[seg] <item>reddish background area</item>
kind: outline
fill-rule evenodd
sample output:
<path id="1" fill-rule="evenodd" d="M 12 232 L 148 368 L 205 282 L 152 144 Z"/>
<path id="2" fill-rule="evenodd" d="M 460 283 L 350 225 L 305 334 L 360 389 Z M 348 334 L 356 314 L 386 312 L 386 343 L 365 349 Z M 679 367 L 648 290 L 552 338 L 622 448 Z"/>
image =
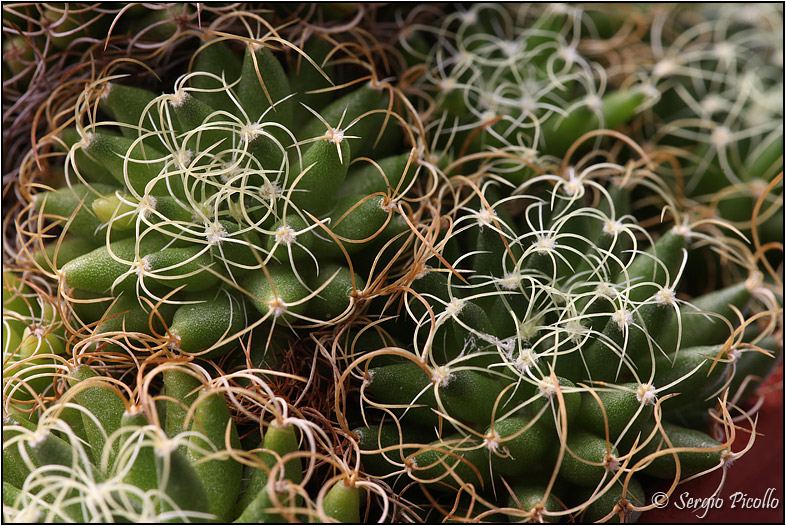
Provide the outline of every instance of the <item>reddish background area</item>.
<path id="1" fill-rule="evenodd" d="M 678 509 L 674 504 L 680 502 L 679 496 L 688 491 L 691 498 L 706 499 L 712 495 L 720 481 L 720 470 L 696 480 L 677 486 L 668 505 L 662 509 L 654 509 L 643 514 L 638 523 L 651 524 L 665 523 L 744 524 L 784 524 L 786 507 L 784 503 L 784 411 L 783 368 L 781 363 L 766 383 L 759 389 L 758 394 L 764 397 L 764 404 L 760 407 L 757 428 L 758 436 L 752 448 L 729 468 L 724 486 L 718 496 L 723 499 L 723 506 L 711 506 L 705 516 L 703 509 Z M 743 509 L 730 507 L 732 503 L 731 494 L 742 492 L 752 498 L 762 498 L 769 494 L 771 504 L 777 499 L 777 506 L 773 509 Z M 738 433 L 732 450 L 736 452 L 744 448 L 749 438 L 749 433 Z M 668 489 L 669 483 L 662 488 L 651 488 L 648 493 Z"/>

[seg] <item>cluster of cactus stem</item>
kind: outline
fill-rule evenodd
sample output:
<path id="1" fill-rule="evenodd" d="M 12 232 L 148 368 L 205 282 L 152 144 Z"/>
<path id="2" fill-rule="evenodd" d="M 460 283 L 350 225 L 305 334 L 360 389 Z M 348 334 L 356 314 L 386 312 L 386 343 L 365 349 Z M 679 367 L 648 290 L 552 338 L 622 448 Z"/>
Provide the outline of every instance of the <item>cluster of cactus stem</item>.
<path id="1" fill-rule="evenodd" d="M 21 198 L 3 280 L 3 517 L 23 521 L 420 522 L 449 519 L 487 522 L 634 521 L 654 504 L 648 488 L 656 481 L 677 482 L 725 471 L 755 444 L 755 413 L 745 404 L 782 353 L 782 102 L 763 96 L 783 89 L 774 30 L 716 7 L 632 6 L 614 12 L 603 6 L 469 4 L 444 13 L 428 5 L 394 16 L 386 26 L 365 7 L 326 4 L 317 11 L 244 11 L 242 16 L 215 9 L 213 30 L 177 29 L 154 39 L 194 33 L 200 44 L 168 58 L 155 54 L 162 81 L 157 87 L 110 67 L 86 81 L 60 110 L 24 162 L 14 190 Z M 62 178 L 35 179 L 41 164 L 62 167 Z M 110 16 L 87 8 L 80 16 L 100 21 Z"/>

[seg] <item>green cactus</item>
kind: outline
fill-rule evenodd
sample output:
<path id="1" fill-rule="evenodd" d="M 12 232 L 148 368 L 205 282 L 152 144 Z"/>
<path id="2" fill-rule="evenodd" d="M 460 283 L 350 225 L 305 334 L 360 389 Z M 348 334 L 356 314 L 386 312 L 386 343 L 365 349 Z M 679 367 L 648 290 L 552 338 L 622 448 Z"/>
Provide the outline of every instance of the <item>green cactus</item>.
<path id="1" fill-rule="evenodd" d="M 161 86 L 125 73 L 131 64 L 100 70 L 74 94 L 52 93 L 52 132 L 20 165 L 16 243 L 5 257 L 18 272 L 4 274 L 4 519 L 42 521 L 395 522 L 634 522 L 652 506 L 652 481 L 680 482 L 730 468 L 755 442 L 756 419 L 744 401 L 766 377 L 782 350 L 782 250 L 777 235 L 782 199 L 781 67 L 773 21 L 781 8 L 760 5 L 743 19 L 721 6 L 577 6 L 557 4 L 469 4 L 448 8 L 347 5 L 208 8 L 152 4 L 124 10 L 116 23 L 143 24 L 127 51 L 160 74 Z M 106 20 L 90 10 L 12 7 L 32 24 L 48 19 L 46 41 L 75 55 L 93 44 L 74 37 Z M 29 80 L 32 40 L 16 18 L 7 51 L 14 84 Z M 737 451 L 733 438 L 750 431 L 749 445 Z"/>
<path id="2" fill-rule="evenodd" d="M 85 126 L 77 125 L 66 168 L 66 177 L 80 183 L 36 195 L 35 206 L 45 218 L 63 218 L 60 223 L 71 236 L 103 239 L 97 249 L 71 259 L 55 271 L 65 288 L 113 296 L 136 295 L 141 318 L 152 313 L 149 304 L 177 306 L 168 332 L 173 352 L 216 359 L 238 345 L 238 339 L 258 324 L 294 325 L 335 323 L 348 316 L 368 278 L 349 271 L 368 267 L 357 262 L 392 236 L 385 227 L 399 216 L 397 203 L 408 189 L 401 184 L 405 172 L 418 173 L 417 162 L 402 144 L 403 154 L 375 161 L 372 156 L 355 159 L 354 150 L 374 151 L 363 144 L 372 132 L 367 123 L 386 112 L 391 87 L 372 78 L 339 92 L 322 112 L 311 109 L 311 95 L 289 91 L 289 85 L 306 71 L 286 71 L 264 42 L 244 44 L 246 55 L 236 55 L 228 41 L 214 41 L 199 53 L 195 69 L 175 83 L 175 93 L 160 95 L 114 81 L 96 82 L 96 94 L 110 119 Z M 358 184 L 371 167 L 382 167 L 379 185 Z M 208 104 L 223 93 L 234 106 L 217 111 Z M 96 165 L 114 178 L 114 185 L 96 184 Z M 223 83 L 218 89 L 198 87 L 223 75 Z M 141 323 L 133 330 L 155 336 L 154 326 Z M 292 122 L 293 110 L 301 104 L 298 119 L 308 114 L 309 120 Z M 233 314 L 218 312 L 223 298 L 233 298 L 225 305 Z M 398 116 L 387 125 L 397 127 L 404 118 Z M 344 196 L 336 207 L 331 200 L 337 193 Z M 210 329 L 199 322 L 216 317 Z M 239 78 L 225 78 L 232 71 L 239 71 Z M 93 335 L 108 327 L 102 322 Z M 82 318 L 84 325 L 100 321 Z"/>

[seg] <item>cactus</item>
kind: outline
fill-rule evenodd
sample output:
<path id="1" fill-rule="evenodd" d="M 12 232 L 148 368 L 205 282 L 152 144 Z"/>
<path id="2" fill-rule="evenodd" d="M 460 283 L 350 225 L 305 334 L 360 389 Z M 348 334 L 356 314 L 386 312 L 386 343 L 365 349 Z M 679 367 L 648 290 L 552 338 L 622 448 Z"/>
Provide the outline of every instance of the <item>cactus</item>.
<path id="1" fill-rule="evenodd" d="M 242 450 L 223 390 L 205 385 L 198 371 L 190 368 L 167 366 L 153 374 L 161 373 L 170 378 L 165 383 L 169 391 L 179 382 L 195 389 L 184 421 L 170 411 L 158 413 L 155 399 L 176 401 L 171 395 L 147 393 L 136 403 L 131 403 L 104 377 L 88 366 L 81 365 L 68 374 L 72 385 L 60 402 L 44 412 L 37 426 L 20 416 L 8 417 L 4 423 L 4 461 L 9 472 L 22 473 L 22 479 L 4 478 L 4 482 L 17 491 L 12 506 L 23 506 L 25 517 L 32 521 L 103 519 L 109 522 L 121 521 L 140 522 L 183 520 L 189 521 L 256 522 L 260 513 L 271 518 L 276 505 L 262 502 L 270 491 L 281 494 L 288 482 L 295 495 L 307 489 L 297 487 L 302 481 L 301 448 L 314 448 L 315 432 L 311 424 L 297 416 L 273 416 L 260 449 Z M 305 503 L 301 496 L 291 499 L 304 513 L 337 518 L 358 516 L 360 508 L 359 487 L 340 478 L 335 489 L 324 495 L 319 509 L 315 508 L 316 494 Z M 102 439 L 84 441 L 77 430 L 58 415 L 65 407 L 73 408 Z M 242 489 L 244 466 L 247 473 L 254 472 L 264 475 L 260 484 L 253 475 L 246 487 Z M 288 429 L 289 441 L 273 437 Z M 180 427 L 171 438 L 164 431 Z M 230 440 L 226 443 L 223 436 L 228 428 Z M 243 507 L 237 509 L 238 496 Z"/>
<path id="2" fill-rule="evenodd" d="M 216 359 L 237 346 L 239 338 L 261 324 L 271 327 L 334 324 L 350 315 L 361 292 L 374 277 L 358 275 L 369 267 L 361 261 L 402 230 L 398 201 L 405 196 L 417 171 L 417 151 L 402 145 L 396 154 L 375 161 L 373 156 L 376 122 L 395 129 L 406 121 L 387 109 L 393 91 L 371 74 L 342 90 L 323 108 L 315 108 L 309 93 L 289 93 L 289 83 L 298 80 L 298 71 L 287 72 L 265 42 L 239 42 L 245 49 L 242 56 L 226 41 L 215 41 L 197 52 L 194 71 L 176 81 L 174 93 L 160 95 L 123 84 L 121 79 L 98 80 L 80 104 L 85 111 L 97 100 L 110 117 L 106 121 L 76 125 L 65 171 L 68 187 L 37 193 L 32 204 L 40 215 L 61 225 L 65 234 L 94 243 L 93 248 L 49 272 L 61 282 L 65 302 L 77 303 L 72 292 L 90 293 L 116 299 L 131 311 L 121 315 L 129 331 L 132 313 L 140 320 L 132 329 L 154 337 L 162 334 L 152 321 L 159 316 L 165 322 L 172 353 Z M 97 324 L 92 336 L 99 337 L 112 318 L 79 318 L 83 325 Z M 209 106 L 221 95 L 230 103 L 229 111 Z M 333 194 L 343 195 L 337 207 L 330 204 Z M 230 71 L 239 72 L 239 78 L 226 77 Z"/>
<path id="3" fill-rule="evenodd" d="M 742 60 L 756 50 L 778 49 L 771 28 L 718 7 L 467 4 L 445 12 L 427 5 L 400 14 L 397 7 L 329 4 L 219 13 L 205 32 L 190 27 L 190 6 L 148 5 L 144 31 L 130 38 L 128 51 L 151 45 L 150 66 L 168 64 L 158 86 L 117 69 L 103 69 L 72 94 L 51 97 L 74 109 L 51 117 L 51 131 L 21 163 L 14 246 L 4 256 L 17 272 L 4 274 L 4 518 L 29 521 L 446 522 L 634 522 L 651 507 L 653 481 L 680 482 L 728 469 L 755 445 L 755 410 L 744 404 L 782 353 L 782 248 L 771 237 L 781 205 L 782 153 L 777 104 L 755 113 L 769 99 L 751 94 L 782 91 L 777 59 Z M 50 43 L 77 51 L 86 41 L 55 41 L 86 29 L 73 21 L 96 14 L 88 10 L 64 17 Z M 61 178 L 39 179 L 36 158 L 47 167 L 63 162 Z M 21 42 L 11 42 L 10 54 L 27 61 Z M 734 437 L 744 431 L 751 441 L 739 450 Z M 170 55 L 152 42 L 179 43 Z"/>

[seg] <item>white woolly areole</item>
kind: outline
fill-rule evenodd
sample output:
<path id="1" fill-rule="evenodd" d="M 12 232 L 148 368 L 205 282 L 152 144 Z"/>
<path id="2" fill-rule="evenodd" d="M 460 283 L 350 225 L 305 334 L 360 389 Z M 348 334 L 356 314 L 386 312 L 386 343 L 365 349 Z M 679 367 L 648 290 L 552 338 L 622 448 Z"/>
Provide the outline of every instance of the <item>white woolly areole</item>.
<path id="1" fill-rule="evenodd" d="M 736 46 L 729 42 L 718 42 L 713 45 L 712 50 L 713 54 L 719 59 L 723 61 L 729 62 L 736 58 Z"/>
<path id="2" fill-rule="evenodd" d="M 49 428 L 39 427 L 33 434 L 29 443 L 34 448 L 41 444 L 50 434 Z"/>
<path id="3" fill-rule="evenodd" d="M 296 241 L 297 235 L 294 229 L 287 225 L 283 225 L 277 229 L 275 233 L 276 242 L 282 245 L 288 246 L 292 245 Z"/>
<path id="4" fill-rule="evenodd" d="M 571 319 L 566 323 L 565 327 L 565 331 L 572 342 L 576 343 L 581 340 L 581 339 L 587 331 L 586 327 L 582 324 L 580 320 L 576 319 Z"/>
<path id="5" fill-rule="evenodd" d="M 525 348 L 520 351 L 519 355 L 515 361 L 515 367 L 521 372 L 525 372 L 536 366 L 538 359 L 538 355 L 530 348 Z"/>
<path id="6" fill-rule="evenodd" d="M 497 118 L 497 112 L 491 109 L 487 109 L 489 110 L 486 110 L 481 114 L 480 119 L 483 122 L 488 122 L 492 121 Z"/>
<path id="7" fill-rule="evenodd" d="M 569 171 L 569 177 L 567 181 L 563 186 L 565 193 L 569 196 L 573 196 L 579 194 L 583 188 L 583 183 L 581 179 L 575 176 L 575 170 L 571 167 Z"/>
<path id="8" fill-rule="evenodd" d="M 499 434 L 495 429 L 490 434 L 485 436 L 483 441 L 483 445 L 491 452 L 495 452 L 498 450 L 501 436 Z"/>
<path id="9" fill-rule="evenodd" d="M 432 382 L 440 387 L 446 387 L 454 377 L 447 366 L 438 366 L 433 369 L 431 380 Z"/>
<path id="10" fill-rule="evenodd" d="M 463 308 L 465 304 L 465 301 L 459 298 L 453 298 L 446 306 L 444 312 L 446 316 L 454 316 L 458 314 Z"/>
<path id="11" fill-rule="evenodd" d="M 712 132 L 710 138 L 710 143 L 717 148 L 723 148 L 727 146 L 734 140 L 733 133 L 728 127 L 724 126 L 717 126 Z"/>
<path id="12" fill-rule="evenodd" d="M 555 382 L 553 380 L 550 376 L 548 376 L 541 379 L 537 384 L 540 395 L 545 398 L 551 400 L 555 395 L 557 391 Z"/>
<path id="13" fill-rule="evenodd" d="M 651 83 L 647 82 L 648 83 L 642 83 L 639 87 L 640 92 L 648 99 L 656 99 L 660 96 L 660 92 L 656 86 Z"/>
<path id="14" fill-rule="evenodd" d="M 478 23 L 478 16 L 476 10 L 471 10 L 463 13 L 459 14 L 459 18 L 462 24 L 467 25 L 474 25 Z"/>
<path id="15" fill-rule="evenodd" d="M 344 139 L 344 131 L 331 128 L 326 132 L 324 139 L 337 145 L 339 145 Z"/>
<path id="16" fill-rule="evenodd" d="M 488 226 L 492 224 L 497 215 L 495 211 L 487 209 L 483 209 L 478 211 L 476 215 L 477 223 L 481 226 Z"/>
<path id="17" fill-rule="evenodd" d="M 611 317 L 617 324 L 620 329 L 621 330 L 633 323 L 633 317 L 631 312 L 625 309 L 621 309 L 614 312 Z"/>
<path id="18" fill-rule="evenodd" d="M 80 149 L 89 148 L 90 144 L 94 141 L 94 134 L 91 132 L 86 132 L 84 136 L 82 136 L 79 142 L 75 146 Z"/>
<path id="19" fill-rule="evenodd" d="M 721 452 L 720 457 L 722 465 L 726 468 L 730 467 L 738 457 L 740 455 L 733 453 L 729 449 L 725 449 Z"/>
<path id="20" fill-rule="evenodd" d="M 672 74 L 676 69 L 677 65 L 672 59 L 665 58 L 655 64 L 652 71 L 655 76 L 662 77 L 668 76 Z"/>
<path id="21" fill-rule="evenodd" d="M 178 448 L 178 441 L 173 439 L 169 439 L 164 436 L 164 437 L 159 436 L 155 441 L 154 448 L 155 454 L 160 457 L 168 456 L 170 454 Z"/>
<path id="22" fill-rule="evenodd" d="M 245 125 L 240 128 L 240 134 L 245 144 L 247 144 L 253 141 L 258 136 L 262 135 L 263 128 L 260 123 L 250 123 Z"/>
<path id="23" fill-rule="evenodd" d="M 287 312 L 287 308 L 285 302 L 279 297 L 274 297 L 273 299 L 267 302 L 268 307 L 275 318 L 277 318 L 283 315 Z"/>
<path id="24" fill-rule="evenodd" d="M 273 200 L 283 195 L 282 189 L 275 182 L 267 181 L 260 187 L 259 192 L 262 197 L 266 199 Z"/>
<path id="25" fill-rule="evenodd" d="M 499 282 L 501 286 L 505 289 L 509 290 L 513 290 L 517 289 L 521 281 L 521 277 L 520 274 L 513 272 L 509 272 L 504 274 L 502 279 Z"/>
<path id="26" fill-rule="evenodd" d="M 612 473 L 617 471 L 620 467 L 620 462 L 618 458 L 613 455 L 609 454 L 604 458 L 604 467 L 606 471 Z"/>
<path id="27" fill-rule="evenodd" d="M 423 279 L 421 278 L 425 277 L 432 269 L 433 268 L 427 265 L 424 265 L 420 271 L 415 275 L 414 280 Z"/>
<path id="28" fill-rule="evenodd" d="M 221 244 L 224 240 L 228 238 L 228 233 L 224 227 L 221 223 L 217 222 L 215 223 L 207 224 L 205 234 L 207 240 L 210 245 L 217 245 Z"/>
<path id="29" fill-rule="evenodd" d="M 700 103 L 701 107 L 710 114 L 714 114 L 723 109 L 726 105 L 726 99 L 717 94 L 712 93 L 705 96 Z"/>
<path id="30" fill-rule="evenodd" d="M 508 57 L 512 57 L 516 56 L 520 53 L 521 49 L 521 42 L 514 40 L 501 40 L 498 44 L 500 50 Z"/>
<path id="31" fill-rule="evenodd" d="M 585 99 L 586 106 L 592 111 L 596 111 L 600 110 L 602 103 L 601 98 L 594 94 L 589 94 Z M 578 58 L 578 54 L 574 53 L 574 57 Z"/>
<path id="32" fill-rule="evenodd" d="M 688 240 L 691 236 L 691 232 L 690 228 L 686 225 L 675 225 L 672 230 L 675 234 L 680 236 Z"/>
<path id="33" fill-rule="evenodd" d="M 749 187 L 752 195 L 755 199 L 759 199 L 765 192 L 770 183 L 760 178 L 756 178 L 749 182 Z"/>
<path id="34" fill-rule="evenodd" d="M 647 383 L 645 384 L 639 384 L 636 394 L 637 401 L 646 405 L 654 405 L 657 399 L 657 394 L 655 389 L 652 384 Z"/>
<path id="35" fill-rule="evenodd" d="M 169 331 L 171 338 L 168 343 L 168 347 L 173 350 L 178 350 L 182 342 L 181 337 L 177 328 L 171 328 Z"/>
<path id="36" fill-rule="evenodd" d="M 740 349 L 736 347 L 731 347 L 726 353 L 726 355 L 732 362 L 733 363 L 737 361 L 740 357 L 742 353 Z"/>
<path id="37" fill-rule="evenodd" d="M 191 162 L 194 156 L 193 150 L 186 149 L 181 151 L 177 151 L 173 153 L 173 158 L 175 162 L 181 169 L 185 169 Z"/>
<path id="38" fill-rule="evenodd" d="M 625 229 L 622 222 L 618 220 L 613 221 L 609 220 L 604 222 L 603 231 L 605 233 L 612 236 L 617 235 L 624 231 Z"/>
<path id="39" fill-rule="evenodd" d="M 452 77 L 448 77 L 443 79 L 439 82 L 439 86 L 444 93 L 449 93 L 455 89 L 457 85 L 456 79 Z"/>
<path id="40" fill-rule="evenodd" d="M 389 200 L 380 196 L 378 199 L 379 203 L 379 208 L 387 213 L 395 212 L 400 209 L 400 204 L 399 200 L 391 199 Z"/>
<path id="41" fill-rule="evenodd" d="M 174 93 L 172 97 L 169 102 L 172 107 L 179 107 L 183 105 L 191 96 L 186 90 L 180 89 Z"/>
<path id="42" fill-rule="evenodd" d="M 106 82 L 103 87 L 102 93 L 101 95 L 101 99 L 107 99 L 109 95 L 113 88 L 114 84 L 111 82 Z"/>
<path id="43" fill-rule="evenodd" d="M 605 296 L 611 299 L 613 299 L 617 296 L 618 292 L 610 283 L 606 282 L 601 282 L 596 287 L 596 292 L 600 295 Z"/>
<path id="44" fill-rule="evenodd" d="M 676 304 L 676 296 L 674 290 L 670 288 L 663 287 L 656 292 L 654 296 L 656 303 L 663 305 L 672 305 L 672 306 Z"/>
<path id="45" fill-rule="evenodd" d="M 154 196 L 146 195 L 142 197 L 137 205 L 137 211 L 140 216 L 144 218 L 148 218 L 156 210 L 157 200 Z"/>
<path id="46" fill-rule="evenodd" d="M 527 95 L 523 95 L 518 102 L 518 107 L 521 112 L 525 114 L 530 113 L 534 113 L 537 108 L 537 104 L 536 100 L 532 97 Z"/>
<path id="47" fill-rule="evenodd" d="M 536 252 L 541 255 L 547 254 L 551 252 L 555 249 L 557 243 L 554 237 L 550 235 L 544 236 L 538 236 L 538 240 L 534 243 Z"/>
<path id="48" fill-rule="evenodd" d="M 145 276 L 145 274 L 150 273 L 152 269 L 152 267 L 147 256 L 143 256 L 136 264 L 136 269 L 137 275 L 141 278 Z"/>

